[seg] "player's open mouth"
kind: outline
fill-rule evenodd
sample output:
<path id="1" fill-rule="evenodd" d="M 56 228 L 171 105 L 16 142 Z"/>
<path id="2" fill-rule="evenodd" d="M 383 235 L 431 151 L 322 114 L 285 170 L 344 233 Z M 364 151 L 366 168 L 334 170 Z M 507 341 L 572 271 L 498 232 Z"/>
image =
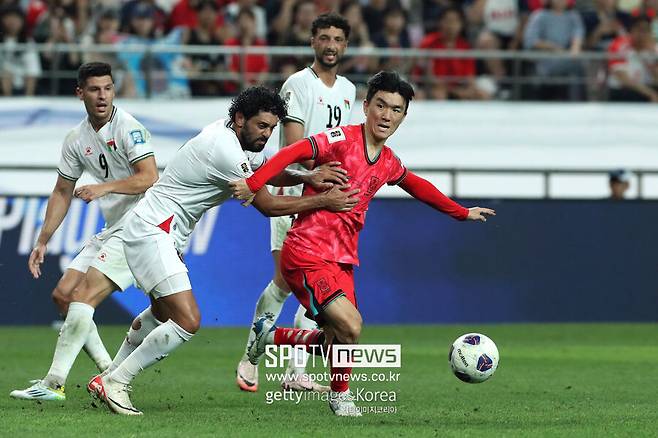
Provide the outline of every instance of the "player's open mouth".
<path id="1" fill-rule="evenodd" d="M 377 126 L 381 131 L 385 131 L 389 129 L 390 127 L 389 125 L 379 124 Z"/>

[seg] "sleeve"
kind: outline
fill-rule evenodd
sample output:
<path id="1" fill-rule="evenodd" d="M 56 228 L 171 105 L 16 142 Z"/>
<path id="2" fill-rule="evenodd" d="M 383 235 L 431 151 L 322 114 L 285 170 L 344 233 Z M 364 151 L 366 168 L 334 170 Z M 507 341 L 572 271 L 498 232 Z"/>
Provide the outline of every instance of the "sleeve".
<path id="1" fill-rule="evenodd" d="M 411 172 L 408 172 L 401 182 L 400 187 L 412 196 L 437 210 L 447 214 L 458 220 L 465 220 L 468 216 L 469 210 L 462 206 L 443 194 L 432 184 L 428 181 L 418 176 Z"/>
<path id="2" fill-rule="evenodd" d="M 340 126 L 323 132 L 313 135 L 308 138 L 313 149 L 313 155 L 311 159 L 322 162 L 328 161 L 327 157 L 329 149 L 333 148 L 335 143 L 347 141 L 347 136 L 344 127 Z"/>
<path id="3" fill-rule="evenodd" d="M 284 84 L 281 89 L 280 94 L 286 103 L 287 105 L 287 114 L 283 121 L 284 123 L 290 121 L 299 123 L 305 125 L 308 112 L 309 100 L 302 79 L 295 77 L 290 77 Z"/>
<path id="4" fill-rule="evenodd" d="M 150 133 L 138 122 L 135 120 L 126 124 L 124 128 L 121 131 L 121 142 L 131 165 L 141 160 L 154 155 L 154 152 L 152 146 Z"/>
<path id="5" fill-rule="evenodd" d="M 81 176 L 84 170 L 84 168 L 80 160 L 74 151 L 69 134 L 63 144 L 60 160 L 57 171 L 62 178 L 72 181 L 77 181 Z"/>
<path id="6" fill-rule="evenodd" d="M 255 171 L 264 165 L 267 160 L 263 152 L 256 153 L 252 152 L 246 152 L 249 163 L 250 168 L 254 171 Z"/>
<path id="7" fill-rule="evenodd" d="M 290 164 L 308 160 L 314 159 L 316 150 L 313 146 L 311 139 L 303 139 L 288 146 L 284 147 L 276 154 L 263 166 L 245 181 L 253 194 L 259 190 L 273 177 L 277 175 L 285 169 Z"/>
<path id="8" fill-rule="evenodd" d="M 387 183 L 389 185 L 398 185 L 404 180 L 407 175 L 407 170 L 397 155 L 393 154 L 393 159 L 394 157 L 392 168 L 390 173 L 391 177 Z"/>
<path id="9" fill-rule="evenodd" d="M 250 158 L 237 147 L 233 150 L 228 148 L 222 148 L 215 144 L 209 151 L 210 156 L 207 171 L 209 181 L 216 185 L 224 185 L 228 182 L 247 178 L 253 175 Z"/>
<path id="10" fill-rule="evenodd" d="M 573 34 L 572 38 L 577 38 L 582 40 L 585 35 L 585 30 L 584 26 L 583 21 L 578 11 L 572 11 L 571 15 L 571 19 L 573 24 L 572 29 Z"/>
<path id="11" fill-rule="evenodd" d="M 526 49 L 532 49 L 533 47 L 540 38 L 540 30 L 542 11 L 534 11 L 530 16 L 524 32 L 523 39 L 523 47 Z"/>

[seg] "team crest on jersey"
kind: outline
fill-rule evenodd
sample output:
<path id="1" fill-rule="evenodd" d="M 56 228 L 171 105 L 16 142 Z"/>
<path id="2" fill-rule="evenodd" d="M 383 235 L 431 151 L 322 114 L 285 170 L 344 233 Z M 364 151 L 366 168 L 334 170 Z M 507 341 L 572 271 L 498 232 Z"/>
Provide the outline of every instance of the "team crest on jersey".
<path id="1" fill-rule="evenodd" d="M 84 155 L 87 156 L 93 155 L 92 154 L 93 152 L 91 147 L 89 146 L 87 146 L 84 151 Z"/>
<path id="2" fill-rule="evenodd" d="M 249 167 L 247 163 L 243 162 L 240 166 L 242 171 L 245 173 L 249 173 Z"/>
<path id="3" fill-rule="evenodd" d="M 343 130 L 339 127 L 333 129 L 326 132 L 326 135 L 329 143 L 334 143 L 340 141 L 344 141 L 346 138 Z"/>
<path id="4" fill-rule="evenodd" d="M 374 195 L 379 185 L 380 181 L 380 179 L 376 176 L 371 176 L 366 193 L 366 197 L 370 197 Z"/>
<path id="5" fill-rule="evenodd" d="M 115 152 L 117 149 L 116 144 L 114 139 L 111 139 L 106 142 L 107 147 L 110 152 L 114 150 Z"/>
<path id="6" fill-rule="evenodd" d="M 141 130 L 134 130 L 129 133 L 135 145 L 140 144 L 144 144 L 145 142 L 144 136 Z"/>
<path id="7" fill-rule="evenodd" d="M 344 99 L 344 104 L 346 109 L 349 110 L 350 110 L 350 101 L 348 99 Z"/>

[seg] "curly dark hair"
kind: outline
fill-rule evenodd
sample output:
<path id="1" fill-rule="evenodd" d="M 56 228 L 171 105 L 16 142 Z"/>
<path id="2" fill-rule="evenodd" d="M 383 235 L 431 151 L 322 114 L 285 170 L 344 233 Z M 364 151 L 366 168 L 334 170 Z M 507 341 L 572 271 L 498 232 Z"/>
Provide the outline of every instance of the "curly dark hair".
<path id="1" fill-rule="evenodd" d="M 366 101 L 370 102 L 372 98 L 378 91 L 382 91 L 400 94 L 406 101 L 405 115 L 410 103 L 415 94 L 413 87 L 396 72 L 392 71 L 380 71 L 369 79 L 367 84 L 368 88 L 366 97 Z"/>
<path id="2" fill-rule="evenodd" d="M 287 115 L 287 106 L 283 99 L 274 91 L 262 86 L 255 86 L 246 89 L 233 99 L 229 111 L 230 120 L 235 122 L 235 117 L 238 112 L 242 114 L 247 120 L 256 115 L 261 111 L 265 112 L 269 112 L 275 115 L 282 121 Z"/>
<path id="3" fill-rule="evenodd" d="M 77 82 L 79 87 L 83 87 L 89 77 L 95 77 L 108 76 L 112 77 L 111 65 L 103 62 L 90 62 L 84 64 L 79 67 L 77 77 Z"/>
<path id="4" fill-rule="evenodd" d="M 347 20 L 342 16 L 335 13 L 326 13 L 320 15 L 313 21 L 311 30 L 312 36 L 316 36 L 319 29 L 326 29 L 332 27 L 343 30 L 346 39 L 349 39 L 351 28 Z"/>

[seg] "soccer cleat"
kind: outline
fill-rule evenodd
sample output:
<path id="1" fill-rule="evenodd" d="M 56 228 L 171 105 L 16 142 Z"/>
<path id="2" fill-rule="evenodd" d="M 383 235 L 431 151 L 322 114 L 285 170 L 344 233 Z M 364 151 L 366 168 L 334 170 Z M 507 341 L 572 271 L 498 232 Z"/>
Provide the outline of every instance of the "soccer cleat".
<path id="1" fill-rule="evenodd" d="M 91 379 L 87 386 L 88 392 L 94 397 L 106 404 L 111 411 L 118 414 L 134 416 L 137 415 L 142 415 L 142 412 L 136 409 L 133 405 L 129 397 L 129 393 L 131 390 L 130 386 L 113 381 L 108 375 L 104 376 L 98 375 Z"/>
<path id="2" fill-rule="evenodd" d="M 275 331 L 277 329 L 272 320 L 266 315 L 260 317 L 253 325 L 252 329 L 256 336 L 249 346 L 247 352 L 250 364 L 257 365 L 261 357 L 265 352 L 266 345 L 268 344 L 267 339 L 269 334 Z"/>
<path id="3" fill-rule="evenodd" d="M 45 385 L 42 380 L 33 380 L 29 382 L 34 384 L 25 390 L 15 390 L 10 393 L 10 397 L 18 399 L 45 401 L 66 401 L 65 391 L 63 386 L 59 386 L 56 388 L 51 388 Z"/>
<path id="4" fill-rule="evenodd" d="M 258 388 L 258 366 L 252 364 L 247 360 L 241 360 L 238 365 L 236 372 L 236 382 L 239 388 L 244 391 L 253 392 L 257 392 Z"/>
<path id="5" fill-rule="evenodd" d="M 350 390 L 343 392 L 337 392 L 331 391 L 329 399 L 329 406 L 336 416 L 347 416 L 358 417 L 363 416 L 354 403 L 354 397 Z"/>
<path id="6" fill-rule="evenodd" d="M 304 392 L 308 391 L 321 392 L 329 392 L 331 387 L 322 385 L 314 381 L 310 375 L 305 373 L 301 374 L 296 374 L 286 373 L 281 384 L 281 385 L 284 390 L 290 390 Z"/>

